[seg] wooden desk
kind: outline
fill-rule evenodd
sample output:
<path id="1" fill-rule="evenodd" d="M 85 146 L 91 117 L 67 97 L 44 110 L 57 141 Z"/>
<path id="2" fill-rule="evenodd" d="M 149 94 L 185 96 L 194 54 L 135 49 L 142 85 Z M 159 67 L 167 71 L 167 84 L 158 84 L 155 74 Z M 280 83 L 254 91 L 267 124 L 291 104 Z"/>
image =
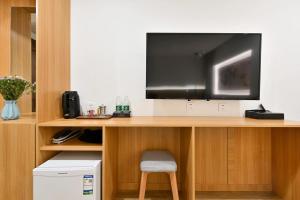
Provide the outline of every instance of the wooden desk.
<path id="1" fill-rule="evenodd" d="M 146 117 L 138 116 L 140 117 L 122 118 L 113 118 L 106 120 L 67 119 L 59 119 L 47 122 L 39 123 L 39 127 L 65 127 L 69 126 L 76 127 L 97 127 L 101 126 L 112 127 L 300 127 L 300 122 L 281 120 L 259 120 L 247 118 L 239 117 Z"/>
<path id="2" fill-rule="evenodd" d="M 178 164 L 177 177 L 182 199 L 196 199 L 198 192 L 221 191 L 239 191 L 275 193 L 286 200 L 300 200 L 300 192 L 295 188 L 300 187 L 300 172 L 297 173 L 300 166 L 300 122 L 296 122 L 276 120 L 261 120 L 227 117 L 133 117 L 126 119 L 93 120 L 59 119 L 38 124 L 37 145 L 37 163 L 42 163 L 59 151 L 103 151 L 103 199 L 114 199 L 121 193 L 138 190 L 140 177 L 139 164 L 140 154 L 147 149 L 167 149 L 174 155 Z M 103 128 L 103 145 L 92 145 L 74 141 L 58 146 L 50 145 L 50 139 L 56 132 L 64 127 Z M 167 177 L 161 174 L 150 176 L 147 187 L 151 190 L 170 190 Z"/>

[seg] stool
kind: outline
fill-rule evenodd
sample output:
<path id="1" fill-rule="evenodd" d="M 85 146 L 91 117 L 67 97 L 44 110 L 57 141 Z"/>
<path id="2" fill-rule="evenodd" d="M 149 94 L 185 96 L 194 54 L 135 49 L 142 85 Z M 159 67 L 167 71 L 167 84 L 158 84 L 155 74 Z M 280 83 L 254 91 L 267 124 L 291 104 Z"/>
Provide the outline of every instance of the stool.
<path id="1" fill-rule="evenodd" d="M 141 178 L 140 189 L 139 200 L 144 200 L 145 193 L 146 187 L 147 177 L 149 173 L 167 173 L 169 174 L 172 190 L 173 199 L 175 200 L 179 200 L 177 184 L 176 177 L 177 165 L 175 160 L 171 154 L 167 151 L 144 151 L 141 159 L 140 168 L 142 172 Z"/>

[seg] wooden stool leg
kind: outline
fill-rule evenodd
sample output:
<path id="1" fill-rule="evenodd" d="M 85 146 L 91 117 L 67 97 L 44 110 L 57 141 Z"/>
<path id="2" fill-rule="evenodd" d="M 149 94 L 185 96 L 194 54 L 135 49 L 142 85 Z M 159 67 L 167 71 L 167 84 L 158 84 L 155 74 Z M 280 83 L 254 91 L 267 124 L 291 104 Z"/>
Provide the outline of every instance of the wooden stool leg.
<path id="1" fill-rule="evenodd" d="M 144 200 L 146 188 L 147 179 L 148 173 L 146 172 L 142 172 L 141 179 L 140 187 L 139 200 Z"/>
<path id="2" fill-rule="evenodd" d="M 176 173 L 174 172 L 170 172 L 172 173 L 169 173 L 171 185 L 172 188 L 173 200 L 179 200 L 178 190 L 176 178 Z"/>

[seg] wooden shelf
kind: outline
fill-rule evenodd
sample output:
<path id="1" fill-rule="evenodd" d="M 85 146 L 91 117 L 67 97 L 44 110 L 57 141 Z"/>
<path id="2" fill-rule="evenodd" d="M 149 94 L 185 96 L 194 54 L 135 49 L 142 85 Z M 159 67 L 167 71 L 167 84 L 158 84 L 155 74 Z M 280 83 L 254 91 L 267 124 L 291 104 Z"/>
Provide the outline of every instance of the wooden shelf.
<path id="1" fill-rule="evenodd" d="M 41 146 L 40 150 L 43 151 L 101 151 L 103 150 L 103 146 L 99 144 L 95 144 L 87 143 L 81 141 L 77 139 L 73 139 L 71 140 L 61 144 L 52 144 Z"/>
<path id="2" fill-rule="evenodd" d="M 35 113 L 28 113 L 24 114 L 22 113 L 19 119 L 13 120 L 4 120 L 0 118 L 0 124 L 28 124 L 35 125 L 36 123 L 36 117 Z"/>
<path id="3" fill-rule="evenodd" d="M 196 200 L 281 200 L 281 198 L 280 198 L 273 193 L 271 192 L 197 192 L 196 195 Z"/>

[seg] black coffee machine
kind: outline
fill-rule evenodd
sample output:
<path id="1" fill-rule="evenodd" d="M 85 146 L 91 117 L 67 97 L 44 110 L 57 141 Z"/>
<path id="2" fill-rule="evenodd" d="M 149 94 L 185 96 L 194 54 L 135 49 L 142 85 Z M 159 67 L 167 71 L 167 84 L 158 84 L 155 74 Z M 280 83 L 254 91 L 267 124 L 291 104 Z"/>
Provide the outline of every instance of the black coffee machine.
<path id="1" fill-rule="evenodd" d="M 78 91 L 65 91 L 62 97 L 63 116 L 66 119 L 75 118 L 79 116 L 80 116 L 80 103 L 79 96 L 77 92 Z"/>

